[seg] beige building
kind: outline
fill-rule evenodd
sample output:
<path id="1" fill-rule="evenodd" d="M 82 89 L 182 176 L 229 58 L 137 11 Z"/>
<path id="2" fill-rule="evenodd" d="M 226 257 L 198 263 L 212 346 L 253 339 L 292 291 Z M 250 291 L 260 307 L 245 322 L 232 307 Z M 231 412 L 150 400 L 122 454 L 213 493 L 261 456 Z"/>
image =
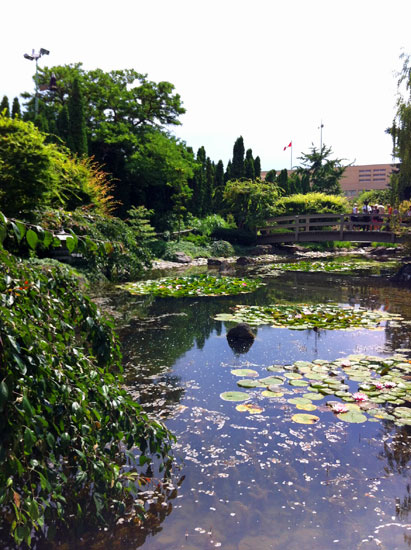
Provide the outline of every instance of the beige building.
<path id="1" fill-rule="evenodd" d="M 340 181 L 343 193 L 349 198 L 358 195 L 361 191 L 379 190 L 384 189 L 387 187 L 390 180 L 390 174 L 399 166 L 396 164 L 372 164 L 366 165 L 351 166 L 347 167 Z"/>
<path id="2" fill-rule="evenodd" d="M 391 173 L 400 166 L 398 164 L 372 164 L 368 165 L 348 166 L 345 171 L 340 181 L 343 193 L 348 198 L 356 196 L 363 191 L 378 190 L 385 189 L 388 185 Z M 267 172 L 263 170 L 260 177 L 264 180 Z M 294 170 L 289 170 L 288 175 L 292 174 Z"/>

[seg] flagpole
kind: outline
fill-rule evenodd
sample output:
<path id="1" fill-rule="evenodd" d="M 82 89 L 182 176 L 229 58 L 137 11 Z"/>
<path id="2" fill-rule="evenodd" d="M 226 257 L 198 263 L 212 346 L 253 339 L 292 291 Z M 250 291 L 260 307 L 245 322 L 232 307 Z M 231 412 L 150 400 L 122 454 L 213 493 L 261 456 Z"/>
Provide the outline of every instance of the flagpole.
<path id="1" fill-rule="evenodd" d="M 291 155 L 291 159 L 290 163 L 291 161 L 290 170 L 292 170 L 292 141 L 291 144 L 291 148 L 290 146 Z"/>

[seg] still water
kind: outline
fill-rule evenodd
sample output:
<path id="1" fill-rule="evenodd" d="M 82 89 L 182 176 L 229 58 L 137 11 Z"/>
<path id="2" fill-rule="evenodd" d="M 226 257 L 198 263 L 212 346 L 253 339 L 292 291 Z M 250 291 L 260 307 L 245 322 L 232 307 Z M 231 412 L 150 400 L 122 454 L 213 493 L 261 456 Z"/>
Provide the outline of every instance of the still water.
<path id="1" fill-rule="evenodd" d="M 269 375 L 265 368 L 273 364 L 288 365 L 298 360 L 311 361 L 317 359 L 334 360 L 352 354 L 391 356 L 398 350 L 411 349 L 411 325 L 386 324 L 382 331 L 293 330 L 262 326 L 254 330 L 258 335 L 249 350 L 231 350 L 225 334 L 232 325 L 212 320 L 215 314 L 228 312 L 234 304 L 317 303 L 335 303 L 357 305 L 401 314 L 407 320 L 411 319 L 410 290 L 396 288 L 378 277 L 359 277 L 322 274 L 289 273 L 266 278 L 266 285 L 254 293 L 237 297 L 190 299 L 149 299 L 121 293 L 105 301 L 115 312 L 122 341 L 127 382 L 131 391 L 151 415 L 162 419 L 177 437 L 175 448 L 176 466 L 172 483 L 163 487 L 157 478 L 144 489 L 149 518 L 143 529 L 120 524 L 99 548 L 141 548 L 145 550 L 202 550 L 216 548 L 227 550 L 339 550 L 404 550 L 411 547 L 411 522 L 408 515 L 411 505 L 409 462 L 411 457 L 410 428 L 386 420 L 353 424 L 340 421 L 325 405 L 327 398 L 317 404 L 320 421 L 313 425 L 296 424 L 290 420 L 297 408 L 287 401 L 288 395 L 274 399 L 262 398 L 260 388 L 251 389 L 252 401 L 264 409 L 258 414 L 238 412 L 235 403 L 221 400 L 220 393 L 237 389 L 237 377 L 230 372 L 235 368 L 253 368 L 261 377 Z"/>

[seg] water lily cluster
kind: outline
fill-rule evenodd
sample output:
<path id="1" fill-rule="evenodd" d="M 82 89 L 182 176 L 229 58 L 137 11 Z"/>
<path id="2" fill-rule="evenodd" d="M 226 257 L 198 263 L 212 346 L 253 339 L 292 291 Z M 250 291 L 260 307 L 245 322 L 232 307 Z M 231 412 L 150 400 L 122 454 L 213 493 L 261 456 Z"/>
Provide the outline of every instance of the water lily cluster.
<path id="1" fill-rule="evenodd" d="M 156 297 L 187 297 L 210 296 L 233 295 L 252 292 L 264 284 L 258 279 L 240 278 L 224 276 L 213 276 L 206 274 L 201 274 L 182 277 L 170 277 L 153 280 L 134 282 L 130 282 L 119 286 L 132 294 L 139 295 L 152 295 Z"/>
<path id="2" fill-rule="evenodd" d="M 401 319 L 399 315 L 391 314 L 382 310 L 371 311 L 361 307 L 343 307 L 337 304 L 275 304 L 277 305 L 260 306 L 238 305 L 234 307 L 231 313 L 219 314 L 213 318 L 221 321 L 244 322 L 254 326 L 263 324 L 275 327 L 284 327 L 296 330 L 303 330 L 313 328 L 330 329 L 354 329 L 358 328 L 373 329 L 379 329 L 386 321 Z"/>
<path id="3" fill-rule="evenodd" d="M 303 412 L 292 414 L 290 420 L 297 423 L 313 424 L 319 421 L 320 417 L 310 413 L 314 411 L 323 412 L 331 411 L 340 420 L 352 423 L 391 421 L 400 426 L 411 425 L 411 362 L 406 355 L 398 353 L 391 357 L 377 357 L 360 354 L 330 361 L 317 359 L 312 362 L 298 361 L 291 365 L 273 365 L 266 368 L 270 375 L 261 377 L 256 369 L 234 369 L 230 372 L 237 378 L 237 385 L 242 389 L 223 392 L 220 396 L 222 400 L 242 402 L 235 407 L 237 411 L 252 414 L 261 414 L 268 407 L 286 403 Z M 333 398 L 323 404 L 316 403 L 328 399 Z"/>
<path id="4" fill-rule="evenodd" d="M 301 261 L 282 263 L 276 263 L 271 265 L 271 269 L 278 271 L 314 272 L 341 273 L 353 273 L 357 271 L 369 270 L 378 271 L 382 268 L 385 270 L 388 269 L 393 269 L 397 266 L 397 262 L 393 261 L 381 263 L 377 261 L 366 260 L 358 258 L 352 258 L 347 261 L 346 259 L 339 261 L 328 260 L 316 261 Z"/>

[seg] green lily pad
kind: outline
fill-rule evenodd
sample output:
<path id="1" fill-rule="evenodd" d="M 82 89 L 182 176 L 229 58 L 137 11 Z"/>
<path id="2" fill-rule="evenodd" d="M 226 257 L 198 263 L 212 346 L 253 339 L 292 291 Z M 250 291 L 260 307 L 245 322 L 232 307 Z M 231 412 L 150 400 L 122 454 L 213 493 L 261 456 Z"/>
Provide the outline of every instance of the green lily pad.
<path id="1" fill-rule="evenodd" d="M 274 392 L 269 390 L 265 390 L 260 394 L 264 397 L 275 398 L 281 397 L 285 394 L 282 392 Z"/>
<path id="2" fill-rule="evenodd" d="M 324 395 L 317 393 L 311 392 L 307 392 L 309 393 L 304 393 L 302 397 L 311 400 L 319 400 L 324 399 Z"/>
<path id="3" fill-rule="evenodd" d="M 292 416 L 292 421 L 297 423 L 304 424 L 314 424 L 319 421 L 319 417 L 314 415 L 303 413 L 299 413 Z"/>
<path id="4" fill-rule="evenodd" d="M 250 397 L 248 393 L 237 391 L 229 391 L 220 394 L 220 398 L 226 401 L 243 401 L 247 400 Z"/>
<path id="5" fill-rule="evenodd" d="M 337 414 L 337 416 L 339 419 L 349 423 L 362 423 L 366 421 L 367 421 L 367 416 L 359 412 L 351 410 L 347 411 L 349 412 Z"/>
<path id="6" fill-rule="evenodd" d="M 311 401 L 308 399 L 301 397 L 294 397 L 296 398 L 291 398 L 287 400 L 287 402 L 295 405 L 300 404 L 311 404 Z"/>
<path id="7" fill-rule="evenodd" d="M 293 380 L 295 379 L 289 381 L 289 383 L 290 385 L 299 387 L 303 387 L 308 385 L 308 381 L 304 380 Z"/>
<path id="8" fill-rule="evenodd" d="M 264 385 L 271 386 L 275 385 L 279 385 L 283 384 L 284 381 L 285 380 L 280 377 L 268 376 L 270 377 L 263 378 L 259 380 L 260 383 Z"/>
<path id="9" fill-rule="evenodd" d="M 311 403 L 302 404 L 300 403 L 296 405 L 296 407 L 297 409 L 307 411 L 313 411 L 317 409 L 317 406 Z"/>
<path id="10" fill-rule="evenodd" d="M 289 379 L 299 379 L 303 378 L 302 375 L 294 372 L 291 372 L 284 374 L 284 376 Z"/>
<path id="11" fill-rule="evenodd" d="M 236 376 L 241 376 L 258 377 L 259 373 L 256 371 L 252 369 L 233 369 L 230 373 Z"/>
<path id="12" fill-rule="evenodd" d="M 258 414 L 264 411 L 264 408 L 261 407 L 257 405 L 250 403 L 246 404 L 240 404 L 236 406 L 236 410 L 240 412 L 247 412 L 251 414 Z"/>
<path id="13" fill-rule="evenodd" d="M 260 382 L 258 380 L 252 379 L 242 379 L 237 382 L 237 385 L 240 387 L 249 388 L 253 388 L 261 386 Z"/>

